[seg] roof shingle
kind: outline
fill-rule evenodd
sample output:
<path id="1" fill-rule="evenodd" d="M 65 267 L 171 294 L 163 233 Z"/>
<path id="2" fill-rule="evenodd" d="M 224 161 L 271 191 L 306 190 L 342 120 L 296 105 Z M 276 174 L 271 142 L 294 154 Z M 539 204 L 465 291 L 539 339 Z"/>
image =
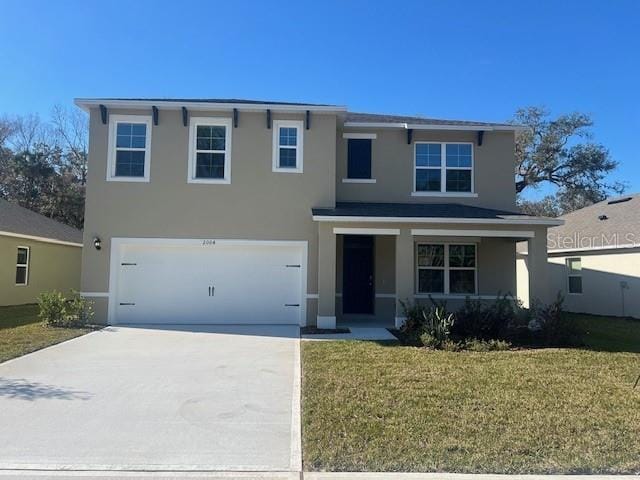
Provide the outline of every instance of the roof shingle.
<path id="1" fill-rule="evenodd" d="M 32 236 L 41 237 L 54 240 L 76 243 L 82 243 L 82 231 L 61 223 L 5 200 L 0 199 L 0 231 Z"/>

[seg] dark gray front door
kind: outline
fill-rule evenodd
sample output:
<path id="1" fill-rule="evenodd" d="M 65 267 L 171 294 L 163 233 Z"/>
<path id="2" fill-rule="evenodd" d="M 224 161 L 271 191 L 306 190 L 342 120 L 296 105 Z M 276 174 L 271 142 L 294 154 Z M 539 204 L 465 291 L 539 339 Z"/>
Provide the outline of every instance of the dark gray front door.
<path id="1" fill-rule="evenodd" d="M 345 235 L 343 241 L 343 314 L 374 314 L 374 237 L 362 235 Z"/>

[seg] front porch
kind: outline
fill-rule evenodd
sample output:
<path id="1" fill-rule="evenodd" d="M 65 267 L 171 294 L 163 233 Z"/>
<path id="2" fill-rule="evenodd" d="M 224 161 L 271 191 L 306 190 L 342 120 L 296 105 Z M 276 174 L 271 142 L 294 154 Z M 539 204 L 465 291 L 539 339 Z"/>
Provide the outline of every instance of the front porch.
<path id="1" fill-rule="evenodd" d="M 492 221 L 486 219 L 442 218 L 432 217 L 399 219 L 395 217 L 349 219 L 332 216 L 321 219 L 314 213 L 314 219 L 319 220 L 318 287 L 318 305 L 317 326 L 321 328 L 350 327 L 400 327 L 405 320 L 403 302 L 429 302 L 429 297 L 445 301 L 450 308 L 457 309 L 468 298 L 491 300 L 503 294 L 517 295 L 516 260 L 516 242 L 527 241 L 531 259 L 528 266 L 528 296 L 546 302 L 551 298 L 546 269 L 546 232 L 548 219 L 523 216 L 513 219 L 497 218 Z"/>

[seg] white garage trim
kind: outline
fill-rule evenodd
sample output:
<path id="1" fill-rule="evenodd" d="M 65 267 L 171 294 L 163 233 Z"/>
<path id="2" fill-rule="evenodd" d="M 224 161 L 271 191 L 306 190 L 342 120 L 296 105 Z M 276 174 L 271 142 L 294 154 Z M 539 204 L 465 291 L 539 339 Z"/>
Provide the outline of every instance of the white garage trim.
<path id="1" fill-rule="evenodd" d="M 111 244 L 109 284 L 108 325 L 115 325 L 116 301 L 116 285 L 118 277 L 121 247 L 135 245 L 151 245 L 155 246 L 170 245 L 198 246 L 217 245 L 240 246 L 288 246 L 302 248 L 302 259 L 300 267 L 301 281 L 300 300 L 305 300 L 307 288 L 308 241 L 253 240 L 241 239 L 215 239 L 205 238 L 195 239 L 173 238 L 138 238 L 112 237 Z M 299 326 L 306 326 L 306 301 L 301 301 Z M 248 291 L 247 296 L 251 295 Z"/>

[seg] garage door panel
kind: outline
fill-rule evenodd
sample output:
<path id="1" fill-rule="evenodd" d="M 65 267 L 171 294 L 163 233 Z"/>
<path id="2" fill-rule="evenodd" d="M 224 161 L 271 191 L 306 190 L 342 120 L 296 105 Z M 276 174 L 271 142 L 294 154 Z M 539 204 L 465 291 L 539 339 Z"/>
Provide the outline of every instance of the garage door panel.
<path id="1" fill-rule="evenodd" d="M 256 244 L 203 246 L 197 245 L 138 245 L 121 247 L 117 286 L 116 323 L 278 323 L 299 324 L 301 319 L 302 299 L 302 273 L 303 249 L 298 246 L 284 246 Z"/>

